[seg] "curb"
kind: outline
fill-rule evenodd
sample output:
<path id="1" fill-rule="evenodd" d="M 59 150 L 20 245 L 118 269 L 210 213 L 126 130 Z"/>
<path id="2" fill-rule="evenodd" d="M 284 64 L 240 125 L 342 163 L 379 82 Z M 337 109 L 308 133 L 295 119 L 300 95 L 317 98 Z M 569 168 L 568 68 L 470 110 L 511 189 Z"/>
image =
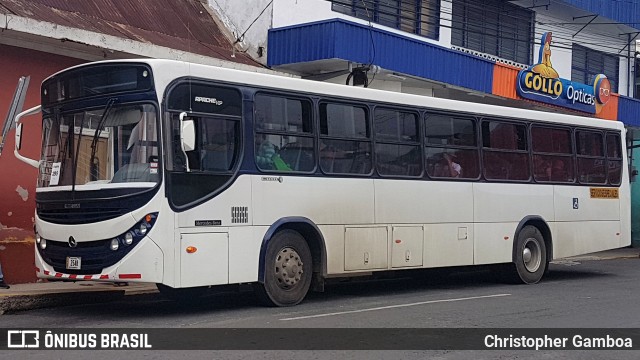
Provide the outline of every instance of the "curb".
<path id="1" fill-rule="evenodd" d="M 81 291 L 51 292 L 47 293 L 3 295 L 0 294 L 0 315 L 13 313 L 21 311 L 55 307 L 79 305 L 97 303 L 107 303 L 122 300 L 126 296 L 134 296 L 138 298 L 155 298 L 159 294 L 158 289 L 124 289 Z"/>
<path id="2" fill-rule="evenodd" d="M 556 260 L 552 260 L 551 263 L 562 263 L 580 261 L 598 261 L 605 260 L 628 259 L 639 259 L 640 255 L 635 253 L 631 254 L 613 254 L 600 256 L 586 255 L 577 256 L 562 258 Z"/>
<path id="3" fill-rule="evenodd" d="M 11 295 L 0 298 L 0 315 L 15 312 L 43 308 L 84 304 L 89 303 L 101 303 L 110 302 L 122 299 L 125 294 L 125 290 L 107 290 L 109 291 L 74 292 L 56 293 L 52 293 L 32 295 Z"/>

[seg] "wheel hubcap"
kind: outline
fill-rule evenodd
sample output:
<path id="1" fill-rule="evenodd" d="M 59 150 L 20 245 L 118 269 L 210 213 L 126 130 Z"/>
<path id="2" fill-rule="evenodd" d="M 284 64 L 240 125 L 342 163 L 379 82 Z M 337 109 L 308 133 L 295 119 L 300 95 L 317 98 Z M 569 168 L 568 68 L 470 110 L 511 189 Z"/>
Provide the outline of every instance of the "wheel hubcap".
<path id="1" fill-rule="evenodd" d="M 275 277 L 280 288 L 288 289 L 296 285 L 301 280 L 303 272 L 303 264 L 299 255 L 294 249 L 288 247 L 283 249 L 276 255 L 275 266 Z"/>
<path id="2" fill-rule="evenodd" d="M 526 240 L 523 248 L 522 255 L 523 260 L 525 268 L 530 272 L 536 272 L 540 268 L 542 256 L 541 255 L 541 248 L 539 244 L 536 239 L 531 238 Z"/>

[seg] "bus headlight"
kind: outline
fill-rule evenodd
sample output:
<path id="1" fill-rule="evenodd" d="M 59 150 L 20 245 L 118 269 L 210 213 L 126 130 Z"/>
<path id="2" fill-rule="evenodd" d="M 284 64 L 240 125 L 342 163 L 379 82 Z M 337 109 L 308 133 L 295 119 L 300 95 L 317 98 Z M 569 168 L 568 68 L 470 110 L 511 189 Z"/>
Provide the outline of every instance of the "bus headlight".
<path id="1" fill-rule="evenodd" d="M 115 238 L 111 240 L 110 249 L 114 251 L 117 251 L 119 247 L 119 242 L 117 238 Z"/>
<path id="2" fill-rule="evenodd" d="M 39 243 L 41 249 L 44 250 L 45 250 L 47 246 L 47 242 L 46 239 L 42 238 L 41 239 Z"/>
<path id="3" fill-rule="evenodd" d="M 147 224 L 144 222 L 140 224 L 139 231 L 141 235 L 145 235 L 147 231 Z"/>
<path id="4" fill-rule="evenodd" d="M 131 228 L 122 234 L 112 239 L 109 244 L 109 248 L 114 251 L 120 250 L 120 245 L 123 245 L 127 247 L 134 245 L 144 238 L 144 237 L 153 226 L 154 225 L 158 215 L 158 212 L 148 214 Z"/>
<path id="5" fill-rule="evenodd" d="M 40 244 L 41 243 L 41 239 L 42 239 L 40 235 L 38 234 L 36 234 L 36 238 L 35 239 L 37 244 Z"/>
<path id="6" fill-rule="evenodd" d="M 124 237 L 124 241 L 125 245 L 131 245 L 133 242 L 133 234 L 131 232 L 127 232 Z"/>

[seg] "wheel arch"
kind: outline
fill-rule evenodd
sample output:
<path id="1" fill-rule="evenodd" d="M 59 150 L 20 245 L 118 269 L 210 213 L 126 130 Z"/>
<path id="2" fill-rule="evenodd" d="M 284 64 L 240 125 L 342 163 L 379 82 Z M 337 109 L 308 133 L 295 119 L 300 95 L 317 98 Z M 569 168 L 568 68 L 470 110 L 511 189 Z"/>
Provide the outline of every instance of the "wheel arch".
<path id="1" fill-rule="evenodd" d="M 542 216 L 536 215 L 530 215 L 525 217 L 521 220 L 516 228 L 514 235 L 514 239 L 512 249 L 512 261 L 515 262 L 516 261 L 517 243 L 517 238 L 520 232 L 525 226 L 530 225 L 535 226 L 541 233 L 545 242 L 546 248 L 547 261 L 551 261 L 553 258 L 553 243 L 552 234 L 549 226 L 546 220 Z"/>
<path id="2" fill-rule="evenodd" d="M 265 274 L 265 257 L 268 244 L 275 234 L 284 229 L 289 229 L 297 231 L 305 240 L 308 245 L 311 252 L 313 268 L 313 273 L 319 273 L 325 276 L 327 272 L 326 251 L 324 238 L 321 232 L 315 223 L 306 217 L 285 217 L 278 220 L 271 225 L 266 232 L 263 238 L 260 250 L 258 273 L 258 281 L 264 284 Z"/>

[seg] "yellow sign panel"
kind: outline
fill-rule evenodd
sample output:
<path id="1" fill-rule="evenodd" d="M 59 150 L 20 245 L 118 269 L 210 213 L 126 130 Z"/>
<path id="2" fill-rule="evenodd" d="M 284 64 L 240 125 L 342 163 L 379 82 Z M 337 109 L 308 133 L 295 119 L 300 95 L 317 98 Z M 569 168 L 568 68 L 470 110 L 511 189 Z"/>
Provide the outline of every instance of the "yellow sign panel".
<path id="1" fill-rule="evenodd" d="M 619 197 L 619 189 L 615 188 L 590 188 L 590 197 L 592 198 L 609 199 L 618 199 Z"/>

